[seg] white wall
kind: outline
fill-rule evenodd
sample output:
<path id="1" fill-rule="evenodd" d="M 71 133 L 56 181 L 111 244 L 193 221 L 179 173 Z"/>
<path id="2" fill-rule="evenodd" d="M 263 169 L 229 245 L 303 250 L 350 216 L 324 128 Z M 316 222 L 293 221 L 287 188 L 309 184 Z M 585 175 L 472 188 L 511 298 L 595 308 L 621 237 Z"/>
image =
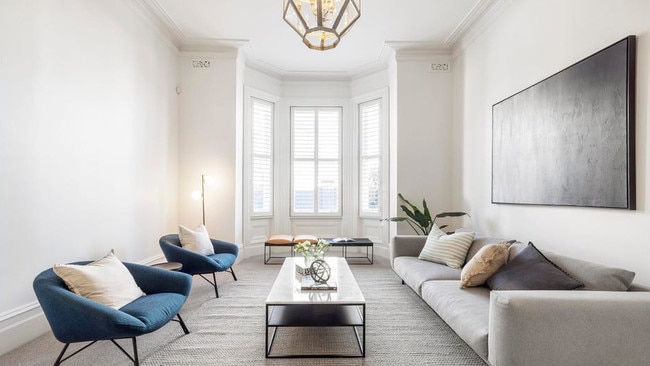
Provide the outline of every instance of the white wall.
<path id="1" fill-rule="evenodd" d="M 415 57 L 402 57 L 398 49 L 396 65 L 396 99 L 391 106 L 396 109 L 395 129 L 390 133 L 396 133 L 396 145 L 390 145 L 396 149 L 395 173 L 396 177 L 395 193 L 399 193 L 422 210 L 422 198 L 426 200 L 432 215 L 440 212 L 461 209 L 452 205 L 451 145 L 452 127 L 452 73 L 438 73 L 430 71 L 431 60 L 438 60 L 443 56 L 431 54 Z M 415 234 L 407 224 L 399 223 L 398 234 Z M 405 216 L 402 210 L 398 208 L 396 214 L 400 216 Z M 403 203 L 398 200 L 397 207 Z"/>
<path id="2" fill-rule="evenodd" d="M 57 263 L 100 258 L 112 248 L 123 261 L 144 262 L 160 258 L 158 238 L 176 223 L 176 183 L 177 149 L 176 134 L 177 96 L 175 92 L 177 63 L 175 50 L 148 26 L 128 2 L 75 0 L 22 1 L 0 0 L 0 203 L 0 230 L 3 234 L 0 261 L 0 354 L 50 328 L 44 322 L 32 289 L 32 281 L 37 274 Z"/>
<path id="3" fill-rule="evenodd" d="M 231 242 L 237 242 L 241 235 L 240 211 L 241 201 L 240 191 L 237 187 L 239 172 L 242 168 L 237 166 L 238 152 L 241 137 L 238 131 L 242 116 L 237 113 L 239 98 L 238 73 L 237 48 L 217 52 L 183 52 L 179 60 L 181 88 L 179 119 L 179 169 L 178 186 L 179 224 L 194 228 L 202 222 L 202 212 L 201 201 L 194 201 L 191 197 L 192 190 L 201 190 L 201 174 L 209 175 L 215 179 L 214 184 L 205 186 L 205 216 L 206 226 L 211 237 Z M 195 67 L 193 61 L 209 61 L 209 67 Z M 178 232 L 177 226 L 173 232 Z"/>
<path id="4" fill-rule="evenodd" d="M 650 269 L 645 261 L 646 254 L 650 252 L 648 237 L 650 218 L 648 211 L 648 126 L 650 43 L 650 2 L 643 0 L 627 0 L 623 1 L 595 0 L 568 1 L 562 0 L 535 1 L 513 0 L 496 19 L 471 42 L 467 43 L 454 61 L 454 67 L 463 69 L 456 73 L 455 94 L 459 101 L 455 103 L 456 142 L 463 148 L 455 157 L 454 166 L 461 167 L 454 173 L 461 185 L 457 193 L 458 205 L 472 213 L 474 226 L 481 232 L 536 243 L 539 247 L 601 263 L 622 267 L 635 271 L 639 282 L 650 284 Z M 630 34 L 637 34 L 637 98 L 636 103 L 637 211 L 605 209 L 503 205 L 491 204 L 491 107 L 495 103 L 539 81 Z"/>

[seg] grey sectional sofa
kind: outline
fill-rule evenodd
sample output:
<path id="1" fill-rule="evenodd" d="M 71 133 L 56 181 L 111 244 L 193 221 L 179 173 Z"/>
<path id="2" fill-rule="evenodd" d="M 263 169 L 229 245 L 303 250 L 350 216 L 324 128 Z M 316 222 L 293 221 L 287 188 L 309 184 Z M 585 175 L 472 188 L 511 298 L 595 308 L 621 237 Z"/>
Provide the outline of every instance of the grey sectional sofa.
<path id="1" fill-rule="evenodd" d="M 442 264 L 419 260 L 418 256 L 426 240 L 426 236 L 402 235 L 393 238 L 391 245 L 391 263 L 396 274 L 410 287 L 481 357 L 492 366 L 607 365 L 650 365 L 650 288 L 632 284 L 633 273 L 543 251 L 545 256 L 574 278 L 585 284 L 584 289 L 568 291 L 492 291 L 487 287 L 459 288 L 461 270 L 453 269 Z M 498 242 L 502 239 L 477 237 L 470 248 L 466 260 L 470 260 L 482 246 Z M 514 256 L 525 246 L 518 242 L 511 246 L 510 257 Z"/>

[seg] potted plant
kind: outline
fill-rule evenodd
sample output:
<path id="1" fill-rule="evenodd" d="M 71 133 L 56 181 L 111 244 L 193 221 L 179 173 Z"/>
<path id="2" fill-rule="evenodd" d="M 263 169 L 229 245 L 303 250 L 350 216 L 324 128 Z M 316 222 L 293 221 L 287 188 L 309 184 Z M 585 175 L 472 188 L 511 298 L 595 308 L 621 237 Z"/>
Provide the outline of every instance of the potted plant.
<path id="1" fill-rule="evenodd" d="M 422 200 L 423 209 L 421 210 L 406 199 L 399 192 L 398 198 L 405 203 L 399 206 L 406 215 L 386 218 L 382 221 L 405 222 L 419 235 L 428 235 L 435 224 L 436 218 L 453 217 L 469 216 L 469 214 L 462 212 L 443 212 L 437 214 L 432 218 L 425 199 Z M 438 227 L 443 230 L 449 225 L 442 225 Z"/>

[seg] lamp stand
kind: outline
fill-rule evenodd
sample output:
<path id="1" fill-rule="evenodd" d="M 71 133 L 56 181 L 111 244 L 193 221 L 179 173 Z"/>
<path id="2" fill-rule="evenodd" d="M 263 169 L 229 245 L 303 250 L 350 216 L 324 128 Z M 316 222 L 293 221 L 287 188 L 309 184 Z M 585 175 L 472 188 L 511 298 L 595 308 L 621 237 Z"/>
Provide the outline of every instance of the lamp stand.
<path id="1" fill-rule="evenodd" d="M 205 190 L 205 175 L 202 174 L 201 179 L 202 180 L 201 185 L 201 190 L 202 210 L 202 222 L 205 227 L 205 200 L 204 196 Z"/>

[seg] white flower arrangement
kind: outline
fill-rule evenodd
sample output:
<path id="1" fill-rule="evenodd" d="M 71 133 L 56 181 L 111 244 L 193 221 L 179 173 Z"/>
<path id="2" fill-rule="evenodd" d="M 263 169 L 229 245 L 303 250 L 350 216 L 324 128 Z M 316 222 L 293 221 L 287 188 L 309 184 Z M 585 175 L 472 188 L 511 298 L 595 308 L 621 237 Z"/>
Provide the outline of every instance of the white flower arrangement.
<path id="1" fill-rule="evenodd" d="M 313 256 L 324 255 L 327 250 L 330 246 L 328 242 L 322 239 L 318 239 L 317 243 L 312 243 L 308 241 L 304 241 L 300 243 L 294 244 L 294 249 L 296 252 L 301 253 L 306 256 Z"/>

